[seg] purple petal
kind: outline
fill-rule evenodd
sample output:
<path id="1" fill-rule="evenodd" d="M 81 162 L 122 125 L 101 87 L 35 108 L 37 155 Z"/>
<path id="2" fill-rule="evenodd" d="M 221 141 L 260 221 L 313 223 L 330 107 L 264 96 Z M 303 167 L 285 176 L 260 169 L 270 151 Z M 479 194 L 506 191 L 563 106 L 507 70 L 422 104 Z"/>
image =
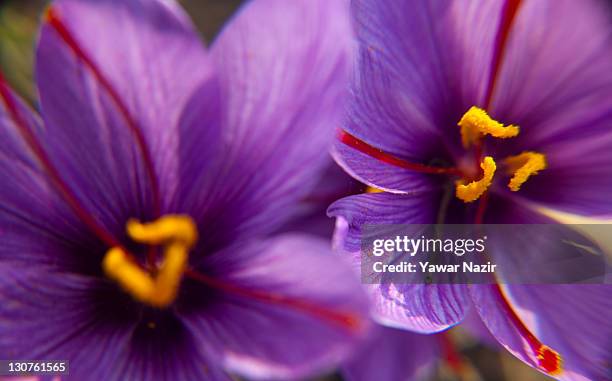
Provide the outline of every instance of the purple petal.
<path id="1" fill-rule="evenodd" d="M 171 313 L 158 313 L 154 323 L 148 322 L 145 317 L 136 328 L 132 331 L 129 346 L 129 350 L 115 366 L 118 375 L 117 381 L 126 380 L 174 381 L 175 380 L 186 381 L 210 379 L 217 381 L 223 380 L 227 381 L 232 380 L 224 371 L 217 362 L 211 360 L 215 357 L 208 351 L 206 340 L 199 340 L 195 337 L 187 326 Z"/>
<path id="2" fill-rule="evenodd" d="M 606 317 L 612 309 L 612 285 L 553 285 L 547 284 L 531 285 L 508 284 L 503 286 L 495 285 L 473 285 L 470 289 L 476 308 L 485 324 L 491 332 L 503 346 L 520 359 L 535 368 L 541 368 L 536 352 L 538 345 L 546 345 L 561 355 L 563 372 L 554 376 L 564 380 L 603 379 L 609 376 L 610 348 L 612 337 L 612 327 Z M 508 200 L 504 209 L 498 208 L 494 210 L 497 223 L 533 224 L 552 223 L 550 219 L 521 205 Z M 524 237 L 526 241 L 537 251 L 546 253 L 551 250 L 551 244 L 536 237 Z M 504 254 L 510 256 L 523 256 L 526 252 L 515 249 Z"/>
<path id="3" fill-rule="evenodd" d="M 609 148 L 612 141 L 609 122 L 612 115 L 612 53 L 609 47 L 612 40 L 609 3 L 594 1 L 545 1 L 523 2 L 519 10 L 515 24 L 509 38 L 506 56 L 499 75 L 492 109 L 495 116 L 521 127 L 521 135 L 506 144 L 508 154 L 516 154 L 523 150 L 534 150 L 547 155 L 548 168 L 529 180 L 521 191 L 521 195 L 564 211 L 588 215 L 612 215 L 612 201 L 607 195 L 612 191 L 612 155 Z"/>
<path id="4" fill-rule="evenodd" d="M 0 264 L 0 293 L 2 300 L 0 307 L 0 356 L 4 359 L 28 359 L 32 360 L 49 359 L 64 359 L 70 362 L 70 374 L 74 379 L 87 380 L 118 380 L 116 372 L 120 367 L 122 354 L 126 351 L 130 338 L 131 325 L 125 315 L 112 307 L 111 299 L 107 298 L 109 290 L 105 283 L 92 278 L 63 273 L 39 267 Z"/>
<path id="5" fill-rule="evenodd" d="M 119 381 L 128 379 L 133 380 L 167 381 L 174 380 L 188 381 L 210 377 L 216 380 L 230 380 L 218 366 L 209 361 L 212 357 L 201 342 L 196 342 L 190 331 L 169 311 L 153 311 L 145 309 L 119 290 L 116 286 L 104 280 L 57 271 L 47 267 L 0 264 L 0 293 L 2 300 L 0 307 L 0 357 L 4 359 L 36 360 L 45 359 L 68 360 L 70 379 L 79 380 L 100 380 Z"/>
<path id="6" fill-rule="evenodd" d="M 0 261 L 45 264 L 65 268 L 74 269 L 82 258 L 69 254 L 82 251 L 82 242 L 96 242 L 95 238 L 85 230 L 65 202 L 59 195 L 35 152 L 29 137 L 37 144 L 44 140 L 44 131 L 38 118 L 0 79 L 0 166 L 0 241 Z"/>
<path id="7" fill-rule="evenodd" d="M 440 195 L 438 192 L 424 192 L 419 194 L 407 195 L 399 195 L 387 193 L 377 193 L 363 194 L 346 197 L 335 202 L 328 209 L 328 215 L 332 217 L 342 217 L 348 224 L 347 234 L 344 240 L 344 249 L 351 251 L 357 251 L 361 248 L 362 230 L 362 225 L 419 224 L 429 224 L 435 222 Z"/>
<path id="8" fill-rule="evenodd" d="M 380 324 L 401 329 L 405 329 L 421 333 L 431 333 L 443 331 L 461 322 L 468 310 L 471 303 L 467 286 L 462 284 L 383 284 L 367 286 L 372 299 L 374 317 Z"/>
<path id="9" fill-rule="evenodd" d="M 436 336 L 417 334 L 396 329 L 378 326 L 372 337 L 359 353 L 353 357 L 342 368 L 342 373 L 348 381 L 361 381 L 384 380 L 396 381 L 403 380 L 428 380 L 431 376 L 439 353 L 439 349 Z"/>
<path id="10" fill-rule="evenodd" d="M 214 44 L 212 53 L 218 72 L 221 85 L 221 96 L 225 103 L 225 118 L 223 122 L 223 161 L 218 170 L 200 176 L 215 176 L 214 188 L 208 192 L 196 189 L 202 196 L 193 204 L 219 227 L 224 226 L 230 229 L 240 228 L 242 233 L 273 229 L 293 212 L 292 206 L 309 192 L 328 161 L 326 154 L 334 129 L 338 125 L 343 109 L 343 99 L 348 74 L 352 33 L 348 15 L 347 2 L 340 0 L 301 0 L 297 1 L 265 0 L 248 3 L 229 24 Z"/>
<path id="11" fill-rule="evenodd" d="M 536 176 L 530 178 L 516 195 L 537 202 L 550 208 L 576 214 L 602 218 L 608 218 L 612 216 L 612 200 L 609 196 L 612 192 L 612 149 L 612 133 L 606 133 L 595 136 L 557 143 L 544 146 L 538 150 L 546 155 L 548 167 Z M 602 121 L 602 125 L 609 129 L 611 116 Z M 599 128 L 595 124 L 588 127 Z"/>
<path id="12" fill-rule="evenodd" d="M 481 344 L 487 345 L 489 347 L 496 350 L 500 348 L 500 344 L 497 340 L 491 333 L 482 320 L 475 308 L 471 308 L 467 314 L 459 327 L 460 329 L 465 331 L 474 338 Z"/>
<path id="13" fill-rule="evenodd" d="M 461 284 L 438 285 L 434 284 L 391 284 L 369 284 L 365 286 L 370 296 L 375 319 L 383 325 L 425 333 L 436 332 L 449 328 L 462 320 L 470 305 L 469 295 L 466 286 Z M 360 249 L 361 245 L 362 225 L 371 224 L 426 224 L 435 221 L 436 210 L 433 205 L 437 199 L 435 194 L 426 194 L 412 196 L 377 193 L 347 197 L 335 203 L 329 208 L 328 213 L 338 218 L 337 227 L 334 239 L 336 250 L 342 254 L 351 257 L 350 261 L 354 264 L 360 263 L 361 256 Z"/>
<path id="14" fill-rule="evenodd" d="M 351 195 L 361 193 L 365 190 L 365 186 L 352 178 L 345 172 L 330 158 L 327 168 L 322 174 L 312 192 L 305 197 L 299 204 L 299 209 L 293 218 L 282 226 L 281 232 L 303 232 L 313 234 L 329 239 L 333 234 L 335 223 L 334 219 L 327 216 L 326 211 L 330 204 L 339 199 Z"/>
<path id="15" fill-rule="evenodd" d="M 417 192 L 426 192 L 439 189 L 441 187 L 436 178 L 380 160 L 370 155 L 369 152 L 353 148 L 355 145 L 351 146 L 346 144 L 339 137 L 333 144 L 331 151 L 332 156 L 335 160 L 350 176 L 371 187 L 388 192 L 402 194 Z M 403 161 L 400 156 L 387 152 L 383 152 Z M 357 145 L 365 147 L 360 141 Z M 341 132 L 340 134 L 344 136 L 349 136 Z M 350 136 L 348 139 L 354 140 Z"/>
<path id="16" fill-rule="evenodd" d="M 187 103 L 179 122 L 178 179 L 176 191 L 170 199 L 168 209 L 177 212 L 189 214 L 198 221 L 202 221 L 206 211 L 210 208 L 211 195 L 215 190 L 219 175 L 223 169 L 225 147 L 222 138 L 222 119 L 224 115 L 223 103 L 219 91 L 219 84 L 216 78 L 211 78 L 200 86 L 194 93 Z"/>
<path id="17" fill-rule="evenodd" d="M 192 294 L 191 301 L 179 309 L 183 321 L 189 328 L 229 370 L 256 379 L 268 378 L 294 379 L 329 370 L 347 357 L 352 347 L 367 334 L 369 323 L 367 301 L 352 271 L 333 255 L 326 241 L 306 237 L 285 235 L 263 242 L 240 245 L 215 254 L 199 267 L 200 271 L 217 280 L 207 281 L 214 289 Z M 193 308 L 194 299 L 202 302 L 201 307 Z M 219 295 L 211 301 L 209 295 Z"/>
<path id="18" fill-rule="evenodd" d="M 92 1 L 60 0 L 53 4 L 47 13 L 38 45 L 36 71 L 43 113 L 49 134 L 48 146 L 54 163 L 73 188 L 81 203 L 110 229 L 123 229 L 126 218 L 150 218 L 161 208 L 159 199 L 170 194 L 175 181 L 178 119 L 189 96 L 211 72 L 211 65 L 189 20 L 174 2 L 134 0 L 124 1 L 114 0 Z"/>
<path id="19" fill-rule="evenodd" d="M 541 344 L 548 346 L 560 354 L 562 363 L 562 372 L 553 377 L 564 380 L 604 380 L 609 376 L 610 346 L 612 335 L 612 328 L 607 317 L 612 307 L 612 287 L 608 285 L 508 285 L 504 287 L 505 297 L 520 320 Z M 488 328 L 502 345 L 520 359 L 535 368 L 539 368 L 539 361 L 534 351 L 533 342 L 522 330 L 517 329 L 517 323 L 508 314 L 505 306 L 507 302 L 500 300 L 499 293 L 490 285 L 472 286 L 472 295 L 478 310 Z"/>
<path id="20" fill-rule="evenodd" d="M 603 281 L 605 275 L 610 273 L 610 266 L 606 262 L 605 251 L 587 235 L 581 233 L 572 226 L 560 224 L 541 213 L 532 206 L 514 198 L 491 195 L 488 207 L 485 222 L 497 224 L 510 224 L 513 234 L 506 228 L 485 227 L 488 239 L 487 248 L 491 261 L 497 264 L 497 278 L 502 279 L 504 283 L 538 284 L 549 283 L 590 283 Z"/>
<path id="21" fill-rule="evenodd" d="M 612 326 L 608 318 L 612 307 L 612 285 L 564 285 L 516 286 L 512 285 L 507 288 L 513 305 L 521 311 L 529 311 L 534 314 L 533 323 L 536 334 L 542 342 L 559 352 L 563 360 L 564 373 L 560 375 L 559 379 L 570 380 L 584 378 L 595 380 L 600 379 L 605 379 L 610 376 Z"/>
<path id="22" fill-rule="evenodd" d="M 353 80 L 353 94 L 346 131 L 369 144 L 401 159 L 426 165 L 434 157 L 450 162 L 454 154 L 460 149 L 457 123 L 463 113 L 471 106 L 482 102 L 488 78 L 490 58 L 503 2 L 480 1 L 476 2 L 414 1 L 398 1 L 382 6 L 375 0 L 354 1 L 353 9 L 360 46 L 357 74 Z M 409 192 L 426 186 L 421 176 L 401 168 L 388 165 L 337 142 L 334 146 L 336 159 L 352 174 L 364 183 L 394 192 Z"/>
<path id="23" fill-rule="evenodd" d="M 609 69 L 612 62 L 612 53 L 609 48 L 612 34 L 608 4 L 599 1 L 545 0 L 534 2 L 524 2 L 520 7 L 508 40 L 507 51 L 498 77 L 492 107 L 493 114 L 521 126 L 521 134 L 512 141 L 535 148 L 554 142 L 573 140 L 580 137 L 590 137 L 608 130 L 603 122 L 612 110 L 612 73 Z"/>

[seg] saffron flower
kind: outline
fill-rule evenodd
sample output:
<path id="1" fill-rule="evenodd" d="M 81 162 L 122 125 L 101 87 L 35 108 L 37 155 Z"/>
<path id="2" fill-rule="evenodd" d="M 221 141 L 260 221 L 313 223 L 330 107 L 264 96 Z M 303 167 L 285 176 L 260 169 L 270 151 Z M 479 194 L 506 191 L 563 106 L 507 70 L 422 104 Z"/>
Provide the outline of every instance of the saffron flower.
<path id="1" fill-rule="evenodd" d="M 352 34 L 345 1 L 322 0 L 255 0 L 244 7 L 206 52 L 186 16 L 174 2 L 157 0 L 57 0 L 46 11 L 36 53 L 36 73 L 42 117 L 35 114 L 0 80 L 0 329 L 0 358 L 26 360 L 69 360 L 69 380 L 178 380 L 229 379 L 227 371 L 253 378 L 300 378 L 339 364 L 366 333 L 368 325 L 368 303 L 351 269 L 333 254 L 326 241 L 304 235 L 274 234 L 292 215 L 298 201 L 308 193 L 327 163 L 325 154 L 341 114 L 350 61 Z"/>
<path id="2" fill-rule="evenodd" d="M 593 217 L 612 216 L 612 21 L 608 3 L 593 1 L 398 1 L 382 4 L 373 0 L 356 0 L 352 9 L 359 41 L 358 69 L 353 81 L 350 111 L 332 151 L 337 161 L 354 178 L 385 193 L 364 194 L 339 200 L 330 207 L 329 214 L 337 217 L 337 237 L 344 249 L 359 257 L 360 227 L 365 224 L 494 223 L 517 224 L 543 224 L 556 222 L 541 212 L 546 208 Z M 373 298 L 376 319 L 385 325 L 423 332 L 438 332 L 461 322 L 469 308 L 475 308 L 486 326 L 501 344 L 521 360 L 548 375 L 563 380 L 610 380 L 612 289 L 609 285 L 466 285 L 384 284 L 367 286 Z M 516 244 L 507 242 L 503 255 L 521 260 L 527 246 L 535 253 L 548 250 L 546 239 L 527 232 Z"/>

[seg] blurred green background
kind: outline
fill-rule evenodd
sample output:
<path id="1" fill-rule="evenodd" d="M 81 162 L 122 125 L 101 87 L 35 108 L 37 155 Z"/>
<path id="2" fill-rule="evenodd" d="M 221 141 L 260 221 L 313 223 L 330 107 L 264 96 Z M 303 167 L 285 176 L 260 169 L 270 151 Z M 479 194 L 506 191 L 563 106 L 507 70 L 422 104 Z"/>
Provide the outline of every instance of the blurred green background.
<path id="1" fill-rule="evenodd" d="M 40 16 L 48 1 L 40 0 L 0 0 L 0 68 L 14 88 L 23 96 L 32 102 L 35 97 L 35 90 L 33 86 L 32 75 L 33 51 Z M 192 17 L 207 44 L 211 42 L 217 32 L 223 24 L 241 4 L 242 0 L 186 0 L 180 1 Z"/>
<path id="2" fill-rule="evenodd" d="M 42 0 L 0 0 L 0 68 L 14 89 L 35 105 L 36 93 L 32 76 L 33 53 L 40 16 L 47 2 Z M 453 371 L 445 359 L 441 358 L 440 365 L 434 380 L 439 381 L 540 381 L 549 379 L 530 368 L 503 350 L 494 350 L 476 341 L 458 327 L 445 334 L 451 339 L 463 361 L 463 368 L 461 372 Z M 182 0 L 181 2 L 191 16 L 207 45 L 211 42 L 224 23 L 236 10 L 243 1 L 237 0 Z M 331 375 L 321 380 L 342 380 L 339 376 Z M 411 353 L 397 353 L 398 362 Z"/>

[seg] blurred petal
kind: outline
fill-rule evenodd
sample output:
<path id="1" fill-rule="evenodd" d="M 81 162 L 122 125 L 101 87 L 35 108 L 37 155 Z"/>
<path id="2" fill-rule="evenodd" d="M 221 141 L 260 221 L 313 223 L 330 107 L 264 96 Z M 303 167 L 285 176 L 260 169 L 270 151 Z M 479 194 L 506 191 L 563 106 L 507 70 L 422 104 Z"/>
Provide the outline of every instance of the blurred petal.
<path id="1" fill-rule="evenodd" d="M 482 319 L 478 313 L 475 308 L 471 308 L 459 327 L 460 329 L 465 331 L 480 343 L 485 345 L 493 349 L 500 349 L 500 345 L 496 338 L 494 337 L 483 322 Z"/>
<path id="2" fill-rule="evenodd" d="M 221 84 L 221 96 L 226 106 L 222 145 L 224 159 L 214 176 L 216 180 L 213 189 L 199 190 L 207 197 L 201 197 L 199 210 L 215 223 L 213 229 L 228 230 L 241 229 L 241 236 L 265 229 L 272 229 L 292 214 L 292 205 L 311 190 L 328 161 L 326 155 L 334 129 L 338 125 L 343 109 L 343 102 L 349 66 L 352 34 L 345 0 L 301 0 L 295 1 L 263 0 L 248 3 L 228 25 L 214 44 L 212 51 Z M 211 210 L 210 205 L 216 205 L 216 210 Z"/>
<path id="3" fill-rule="evenodd" d="M 378 326 L 368 343 L 364 346 L 362 350 L 342 367 L 342 372 L 347 381 L 367 381 L 378 380 L 401 381 L 411 381 L 428 380 L 432 374 L 439 352 L 437 337 L 432 335 L 423 335 L 386 327 Z"/>
<path id="4" fill-rule="evenodd" d="M 233 243 L 237 236 L 235 232 L 236 226 L 220 226 L 216 213 L 221 213 L 220 205 L 215 203 L 212 195 L 216 188 L 220 186 L 220 174 L 224 169 L 225 157 L 222 130 L 222 119 L 224 115 L 224 111 L 219 91 L 219 84 L 216 78 L 211 78 L 199 87 L 188 102 L 181 117 L 179 124 L 179 148 L 178 179 L 176 192 L 169 202 L 168 211 L 172 213 L 181 213 L 189 215 L 194 218 L 198 226 L 198 231 L 207 233 L 201 235 L 194 253 L 208 253 L 218 248 Z"/>
<path id="5" fill-rule="evenodd" d="M 208 361 L 211 356 L 205 352 L 205 345 L 196 341 L 189 331 L 171 312 L 146 310 L 105 280 L 59 272 L 47 267 L 0 264 L 0 357 L 6 359 L 35 360 L 48 359 L 67 360 L 69 364 L 69 376 L 61 379 L 90 381 L 105 380 L 113 381 L 132 380 L 171 381 L 175 380 L 188 381 L 210 377 L 216 380 L 230 380 L 219 368 Z"/>
<path id="6" fill-rule="evenodd" d="M 465 284 L 418 284 L 404 284 L 386 283 L 365 285 L 371 299 L 374 318 L 383 325 L 425 333 L 437 332 L 449 328 L 462 320 L 470 304 L 469 294 Z M 381 193 L 352 196 L 342 199 L 331 205 L 327 213 L 339 219 L 334 239 L 336 250 L 342 254 L 351 257 L 350 261 L 356 268 L 361 259 L 362 225 L 417 224 L 429 224 L 435 221 L 436 210 L 431 203 L 436 201 L 435 193 L 409 196 Z"/>
<path id="7" fill-rule="evenodd" d="M 358 62 L 358 73 L 353 80 L 352 91 L 353 95 L 348 120 L 344 127 L 350 134 L 383 151 L 405 160 L 425 164 L 434 156 L 449 162 L 460 147 L 457 123 L 463 113 L 471 106 L 482 102 L 489 74 L 490 58 L 503 2 L 489 1 L 455 2 L 437 1 L 395 1 L 384 6 L 374 0 L 354 1 L 353 9 L 360 46 Z M 408 192 L 424 187 L 422 175 L 389 165 L 356 151 L 337 141 L 334 145 L 336 159 L 352 174 L 364 183 L 391 191 Z"/>
<path id="8" fill-rule="evenodd" d="M 80 201 L 107 226 L 123 229 L 126 218 L 153 218 L 157 198 L 171 195 L 174 187 L 177 161 L 177 131 L 178 119 L 189 96 L 212 71 L 199 39 L 187 17 L 173 1 L 117 0 L 92 1 L 60 0 L 51 5 L 43 25 L 38 46 L 36 71 L 43 113 L 49 134 L 49 149 L 54 163 L 74 188 Z"/>
<path id="9" fill-rule="evenodd" d="M 217 278 L 213 286 L 189 295 L 190 301 L 198 300 L 201 307 L 196 308 L 178 307 L 182 318 L 189 328 L 228 369 L 250 378 L 260 379 L 265 378 L 289 379 L 305 377 L 314 373 L 329 370 L 347 357 L 353 347 L 367 334 L 369 323 L 367 301 L 352 271 L 333 255 L 325 241 L 305 236 L 286 235 L 263 242 L 240 245 L 215 254 L 199 267 L 201 272 Z M 218 299 L 210 295 L 221 294 Z"/>
<path id="10" fill-rule="evenodd" d="M 130 339 L 131 325 L 125 312 L 119 313 L 112 303 L 116 301 L 105 283 L 91 278 L 57 272 L 46 268 L 0 264 L 0 295 L 2 299 L 0 306 L 0 357 L 4 359 L 27 359 L 31 360 L 50 359 L 62 359 L 70 361 L 70 377 L 81 380 L 120 380 L 118 373 Z"/>
<path id="11" fill-rule="evenodd" d="M 334 219 L 327 216 L 326 211 L 330 204 L 343 197 L 355 194 L 362 193 L 366 187 L 351 177 L 345 172 L 330 158 L 329 163 L 325 170 L 318 179 L 317 185 L 313 188 L 312 192 L 299 202 L 299 208 L 296 212 L 295 216 L 281 227 L 281 232 L 302 232 L 316 235 L 328 239 L 332 237 L 334 229 L 335 223 Z"/>
<path id="12" fill-rule="evenodd" d="M 126 380 L 174 381 L 213 380 L 217 381 L 224 380 L 228 381 L 232 380 L 221 368 L 217 362 L 211 361 L 212 356 L 207 350 L 207 341 L 198 341 L 187 327 L 172 313 L 163 313 L 151 316 L 156 320 L 147 321 L 144 317 L 132 331 L 128 351 L 122 361 L 121 366 L 116 365 L 118 376 L 117 381 Z"/>
<path id="13" fill-rule="evenodd" d="M 44 139 L 44 131 L 38 118 L 0 79 L 0 164 L 0 241 L 0 262 L 18 262 L 30 264 L 34 262 L 51 266 L 61 266 L 68 269 L 74 269 L 83 256 L 71 256 L 76 252 L 82 251 L 82 242 L 97 242 L 88 231 L 84 231 L 83 227 L 53 186 L 27 138 L 27 131 L 31 131 L 31 137 L 41 143 Z"/>

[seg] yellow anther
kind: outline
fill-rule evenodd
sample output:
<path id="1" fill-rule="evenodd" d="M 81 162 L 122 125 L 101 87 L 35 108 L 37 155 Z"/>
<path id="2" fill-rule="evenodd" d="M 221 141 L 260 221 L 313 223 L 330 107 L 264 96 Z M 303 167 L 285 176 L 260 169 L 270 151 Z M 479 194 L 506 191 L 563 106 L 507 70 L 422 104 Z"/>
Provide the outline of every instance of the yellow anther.
<path id="1" fill-rule="evenodd" d="M 461 133 L 462 143 L 465 148 L 469 148 L 473 144 L 479 142 L 482 137 L 486 135 L 490 135 L 497 138 L 509 138 L 517 136 L 519 133 L 519 127 L 513 125 L 505 126 L 490 117 L 485 110 L 472 106 L 462 117 L 458 124 L 461 129 Z"/>
<path id="2" fill-rule="evenodd" d="M 197 240 L 197 230 L 191 218 L 181 215 L 166 215 L 153 222 L 143 224 L 135 220 L 129 220 L 127 224 L 127 232 L 131 238 L 138 242 L 156 245 L 162 244 L 168 241 L 179 241 L 188 246 L 192 246 Z"/>
<path id="3" fill-rule="evenodd" d="M 466 203 L 475 201 L 489 188 L 496 170 L 496 164 L 492 157 L 489 156 L 485 157 L 480 166 L 483 171 L 483 175 L 481 179 L 476 181 L 473 181 L 466 185 L 464 180 L 457 181 L 456 186 L 456 196 Z"/>
<path id="4" fill-rule="evenodd" d="M 119 247 L 110 248 L 103 260 L 103 268 L 108 277 L 116 281 L 137 300 L 159 308 L 168 307 L 175 299 L 180 285 L 181 279 L 187 265 L 189 249 L 197 242 L 197 230 L 193 221 L 188 216 L 168 215 L 150 223 L 142 224 L 131 219 L 127 225 L 128 235 L 134 240 L 138 242 L 156 245 L 165 244 L 164 258 L 158 270 L 154 276 L 143 269 L 137 264 Z"/>
<path id="5" fill-rule="evenodd" d="M 150 301 L 152 305 L 164 306 L 169 304 L 175 299 L 180 283 L 182 275 L 186 267 L 188 258 L 188 248 L 181 244 L 174 243 L 167 246 L 164 259 L 156 278 L 156 287 L 155 291 L 151 296 Z"/>
<path id="6" fill-rule="evenodd" d="M 155 287 L 155 285 L 149 274 L 144 271 L 136 264 L 131 261 L 121 248 L 114 247 L 107 252 L 103 260 L 103 270 L 110 278 L 118 282 L 123 288 L 134 296 L 137 300 L 145 300 L 149 299 L 151 294 Z"/>
<path id="7" fill-rule="evenodd" d="M 514 175 L 507 186 L 513 191 L 518 191 L 523 183 L 525 183 L 530 176 L 538 174 L 539 171 L 544 170 L 547 166 L 546 157 L 542 153 L 527 151 L 515 156 L 511 156 L 505 159 L 504 162 L 507 168 L 507 172 Z"/>
<path id="8" fill-rule="evenodd" d="M 384 191 L 375 187 L 369 186 L 366 189 L 366 193 L 383 193 Z"/>

